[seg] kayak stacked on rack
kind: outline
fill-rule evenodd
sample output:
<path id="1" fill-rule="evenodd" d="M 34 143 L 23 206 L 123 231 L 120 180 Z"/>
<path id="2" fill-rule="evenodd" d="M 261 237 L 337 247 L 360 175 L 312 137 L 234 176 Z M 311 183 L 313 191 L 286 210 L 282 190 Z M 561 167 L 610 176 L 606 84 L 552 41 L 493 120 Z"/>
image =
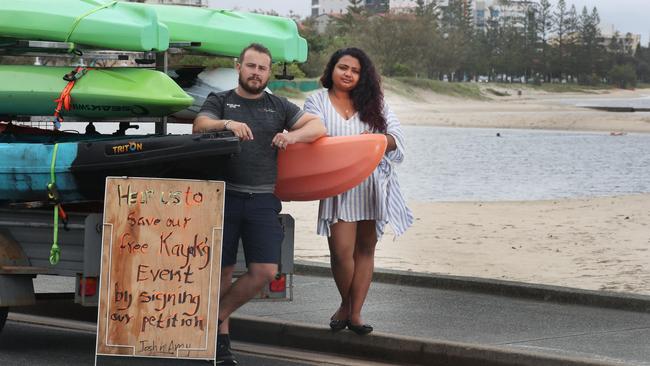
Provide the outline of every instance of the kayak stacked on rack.
<path id="1" fill-rule="evenodd" d="M 297 25 L 293 20 L 281 17 L 225 10 L 173 5 L 158 5 L 105 0 L 20 0 L 20 1 L 0 1 L 0 38 L 22 39 L 67 42 L 100 48 L 130 51 L 166 51 L 170 42 L 191 42 L 200 43 L 191 49 L 214 55 L 237 57 L 243 48 L 253 42 L 260 43 L 269 48 L 275 61 L 290 62 L 304 62 L 307 57 L 307 41 L 298 34 Z"/>
<path id="2" fill-rule="evenodd" d="M 169 77 L 164 73 L 153 70 L 134 68 L 112 68 L 108 69 L 89 69 L 76 82 L 70 93 L 70 108 L 62 114 L 94 119 L 101 118 L 122 118 L 152 116 L 165 116 L 184 109 L 192 105 L 194 99 L 186 93 Z M 69 82 L 62 77 L 71 71 L 72 67 L 57 67 L 10 65 L 0 65 L 0 114 L 13 115 L 33 115 L 37 116 L 50 115 L 55 111 L 55 101 Z"/>
<path id="3" fill-rule="evenodd" d="M 141 7 L 134 3 L 119 1 L 97 0 L 21 0 L 17 1 L 0 1 L 0 36 L 18 39 L 69 42 L 101 48 L 131 51 L 166 51 L 169 45 L 169 33 L 167 27 L 159 21 L 156 13 L 152 8 Z"/>
<path id="4" fill-rule="evenodd" d="M 239 139 L 229 132 L 206 134 L 158 136 L 90 136 L 63 133 L 49 136 L 31 134 L 23 128 L 15 129 L 0 123 L 0 206 L 16 203 L 33 202 L 48 202 L 48 185 L 54 176 L 60 203 L 103 200 L 104 184 L 106 176 L 129 176 L 175 178 L 217 179 L 221 177 L 220 161 L 239 151 Z"/>
<path id="5" fill-rule="evenodd" d="M 169 29 L 171 41 L 186 41 L 201 42 L 200 46 L 192 47 L 192 49 L 211 54 L 225 56 L 238 57 L 242 49 L 253 42 L 262 44 L 270 50 L 274 61 L 291 62 L 304 62 L 307 58 L 307 43 L 305 39 L 299 36 L 296 24 L 293 20 L 281 17 L 216 9 L 167 5 L 140 4 L 143 8 L 155 10 L 161 22 L 165 24 Z"/>
<path id="6" fill-rule="evenodd" d="M 275 61 L 305 61 L 307 56 L 307 43 L 298 33 L 295 22 L 287 18 L 222 10 L 173 5 L 157 5 L 105 0 L 23 0 L 19 1 L 0 1 L 0 45 L 11 48 L 12 41 L 31 40 L 69 42 L 71 50 L 81 51 L 96 48 L 126 51 L 166 51 L 171 41 L 192 44 L 191 50 L 209 54 L 236 57 L 243 48 L 253 42 L 262 43 L 270 49 Z M 73 83 L 62 78 L 73 68 L 64 68 L 25 66 L 0 66 L 0 115 L 25 116 L 53 115 L 56 108 L 59 112 L 55 115 L 106 119 L 136 117 L 162 117 L 185 109 L 203 100 L 195 101 L 166 75 L 158 71 L 134 68 L 88 69 L 83 77 Z M 54 104 L 56 98 L 66 103 Z"/>
<path id="7" fill-rule="evenodd" d="M 157 71 L 134 68 L 128 69 L 86 69 L 64 80 L 64 76 L 70 73 L 74 67 L 0 66 L 0 115 L 17 116 L 55 116 L 60 122 L 65 115 L 93 118 L 115 118 L 153 116 L 165 116 L 192 105 L 192 99 L 165 74 Z M 169 32 L 167 26 L 160 22 L 155 11 L 130 2 L 99 0 L 23 0 L 0 2 L 0 43 L 9 48 L 13 41 L 18 49 L 21 41 L 67 42 L 70 51 L 80 55 L 79 49 L 92 48 L 128 51 L 166 51 L 169 46 Z"/>

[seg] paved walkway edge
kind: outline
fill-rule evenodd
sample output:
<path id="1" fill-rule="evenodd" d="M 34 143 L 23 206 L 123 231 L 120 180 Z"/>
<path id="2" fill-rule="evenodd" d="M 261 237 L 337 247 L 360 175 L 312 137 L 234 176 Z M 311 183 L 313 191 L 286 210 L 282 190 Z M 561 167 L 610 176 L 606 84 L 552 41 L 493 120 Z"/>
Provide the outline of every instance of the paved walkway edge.
<path id="1" fill-rule="evenodd" d="M 543 301 L 571 304 L 640 312 L 650 312 L 650 296 L 602 291 L 596 291 L 565 287 L 526 283 L 482 278 L 420 273 L 382 269 L 376 269 L 373 277 L 373 281 L 390 284 L 473 292 Z M 297 261 L 294 265 L 294 272 L 299 275 L 325 276 L 332 277 L 329 265 L 315 262 Z"/>
<path id="2" fill-rule="evenodd" d="M 263 317 L 245 316 L 232 316 L 231 336 L 234 340 L 343 355 L 399 364 L 450 366 L 512 366 L 516 365 L 521 366 L 610 366 L 624 364 L 613 360 L 585 359 L 529 352 L 511 348 L 440 341 L 375 332 L 366 336 L 359 336 L 346 330 L 335 333 L 328 328 L 308 324 L 279 321 Z"/>

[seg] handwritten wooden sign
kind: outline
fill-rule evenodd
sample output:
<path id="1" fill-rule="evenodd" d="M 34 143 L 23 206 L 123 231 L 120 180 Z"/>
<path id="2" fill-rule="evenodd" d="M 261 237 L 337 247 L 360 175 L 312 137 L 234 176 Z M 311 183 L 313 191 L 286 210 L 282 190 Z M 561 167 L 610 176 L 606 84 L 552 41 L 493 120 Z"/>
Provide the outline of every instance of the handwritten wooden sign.
<path id="1" fill-rule="evenodd" d="M 216 339 L 223 214 L 225 186 L 223 182 L 148 178 L 109 178 L 106 182 L 97 345 L 97 355 L 122 355 L 152 357 L 214 359 Z"/>

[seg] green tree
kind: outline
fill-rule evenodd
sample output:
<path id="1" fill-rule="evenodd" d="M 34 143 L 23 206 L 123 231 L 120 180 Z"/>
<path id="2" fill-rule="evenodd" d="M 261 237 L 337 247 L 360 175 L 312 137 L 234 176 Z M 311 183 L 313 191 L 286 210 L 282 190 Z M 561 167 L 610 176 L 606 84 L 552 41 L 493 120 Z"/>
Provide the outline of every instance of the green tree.
<path id="1" fill-rule="evenodd" d="M 488 30 L 487 39 L 492 50 L 492 63 L 491 67 L 494 72 L 499 75 L 504 75 L 513 78 L 531 73 L 532 64 L 537 38 L 535 30 L 535 13 L 529 9 L 520 9 L 525 11 L 512 14 L 499 14 L 496 18 L 492 16 L 495 14 L 497 9 L 491 8 L 491 17 L 488 22 Z M 504 6 L 511 6 L 510 1 L 501 1 L 496 4 Z"/>
<path id="2" fill-rule="evenodd" d="M 362 27 L 366 20 L 364 4 L 364 0 L 348 0 L 349 4 L 347 7 L 347 12 L 341 17 L 336 20 L 336 24 L 338 27 L 338 33 L 343 35 L 351 33 L 356 32 Z"/>
<path id="3" fill-rule="evenodd" d="M 650 79 L 650 52 L 641 46 L 635 56 L 627 53 L 627 39 L 619 36 L 605 48 L 599 29 L 600 18 L 596 8 L 589 12 L 585 7 L 579 16 L 574 5 L 568 9 L 566 0 L 559 0 L 555 8 L 550 0 L 532 0 L 528 2 L 498 0 L 490 7 L 485 28 L 478 31 L 474 28 L 471 0 L 448 0 L 445 7 L 436 7 L 437 1 L 417 0 L 413 13 L 371 15 L 363 8 L 364 0 L 349 0 L 348 13 L 321 34 L 316 33 L 314 22 L 304 21 L 301 33 L 308 41 L 310 52 L 308 62 L 299 67 L 309 76 L 319 76 L 328 58 L 335 49 L 348 46 L 361 47 L 370 54 L 380 71 L 387 75 L 411 75 L 438 79 L 447 74 L 459 81 L 478 75 L 534 76 L 542 76 L 547 80 L 558 77 L 572 81 L 577 79 L 585 83 L 592 83 L 629 72 L 630 64 L 640 81 Z"/>
<path id="4" fill-rule="evenodd" d="M 528 6 L 525 11 L 525 15 L 521 21 L 523 26 L 523 35 L 524 39 L 523 58 L 522 62 L 526 64 L 523 74 L 528 78 L 536 74 L 540 67 L 540 61 L 538 57 L 538 46 L 540 42 L 538 30 L 539 32 L 539 18 L 538 20 L 539 13 L 538 9 L 533 6 Z"/>
<path id="5" fill-rule="evenodd" d="M 567 20 L 567 28 L 566 28 L 568 36 L 566 44 L 567 56 L 568 60 L 566 62 L 566 70 L 570 78 L 576 78 L 580 70 L 580 66 L 577 60 L 579 57 L 579 19 L 575 5 L 572 5 L 568 13 Z"/>
<path id="6" fill-rule="evenodd" d="M 643 47 L 639 45 L 639 46 L 635 55 L 635 61 L 637 65 L 637 76 L 639 80 L 646 83 L 650 83 L 650 47 Z"/>
<path id="7" fill-rule="evenodd" d="M 286 74 L 293 77 L 298 78 L 304 78 L 307 76 L 297 63 L 286 63 Z M 278 75 L 283 75 L 285 68 L 285 63 L 280 62 L 272 65 L 272 77 L 274 78 Z"/>
<path id="8" fill-rule="evenodd" d="M 541 71 L 543 72 L 545 80 L 550 82 L 551 74 L 551 53 L 548 41 L 553 28 L 553 14 L 551 8 L 551 3 L 547 0 L 541 0 L 539 4 L 537 15 L 537 31 L 540 44 L 539 50 L 541 51 L 540 60 Z"/>
<path id="9" fill-rule="evenodd" d="M 403 72 L 403 66 L 407 65 L 409 66 L 413 65 L 413 60 L 419 58 L 423 57 L 414 46 L 414 42 L 412 36 L 414 28 L 407 13 L 398 15 L 388 15 L 384 17 L 375 17 L 369 20 L 356 32 L 349 37 L 350 42 L 349 46 L 356 46 L 365 50 L 373 59 L 379 69 L 390 76 L 396 66 Z"/>
<path id="10" fill-rule="evenodd" d="M 504 45 L 503 28 L 500 23 L 498 18 L 494 17 L 494 10 L 491 6 L 489 10 L 490 17 L 486 20 L 486 31 L 485 36 L 481 38 L 485 45 L 484 48 L 490 51 L 486 55 L 489 60 L 489 74 L 491 78 L 495 78 L 499 74 L 503 74 L 503 60 L 505 52 Z"/>
<path id="11" fill-rule="evenodd" d="M 569 19 L 569 12 L 567 9 L 565 0 L 559 0 L 557 6 L 556 10 L 553 14 L 552 19 L 552 27 L 551 29 L 555 34 L 556 43 L 553 51 L 551 71 L 554 76 L 559 76 L 562 80 L 566 75 L 568 71 L 568 66 L 566 61 L 568 54 L 567 48 L 568 38 L 571 37 Z"/>
<path id="12" fill-rule="evenodd" d="M 407 41 L 412 41 L 409 63 L 413 69 L 416 76 L 424 76 L 428 78 L 437 78 L 440 68 L 440 61 L 441 37 L 438 19 L 439 14 L 435 2 L 426 2 L 422 0 L 418 0 L 415 12 L 415 19 L 410 23 L 412 26 L 411 31 L 412 38 Z"/>
<path id="13" fill-rule="evenodd" d="M 470 63 L 469 57 L 469 50 L 474 34 L 471 6 L 470 2 L 462 0 L 449 0 L 448 5 L 442 16 L 440 30 L 442 32 L 440 40 L 441 47 L 440 60 L 441 71 L 447 74 L 454 75 L 453 79 L 461 81 L 467 73 L 467 68 Z"/>
<path id="14" fill-rule="evenodd" d="M 327 61 L 326 51 L 332 42 L 333 32 L 331 30 L 322 34 L 318 32 L 316 21 L 313 17 L 304 21 L 299 29 L 302 37 L 306 39 L 308 46 L 308 54 L 307 61 L 299 66 L 305 75 L 309 77 L 316 77 L 321 75 Z"/>
<path id="15" fill-rule="evenodd" d="M 635 87 L 637 83 L 637 76 L 635 66 L 631 64 L 626 64 L 622 65 L 615 65 L 609 72 L 609 77 L 610 83 L 624 89 L 630 87 Z"/>
<path id="16" fill-rule="evenodd" d="M 598 71 L 603 56 L 601 43 L 602 39 L 599 28 L 600 19 L 596 8 L 594 8 L 590 14 L 586 7 L 583 7 L 582 13 L 579 19 L 579 43 L 578 64 L 580 68 L 578 76 L 581 82 L 587 84 L 594 84 L 598 82 L 598 76 L 605 76 Z"/>

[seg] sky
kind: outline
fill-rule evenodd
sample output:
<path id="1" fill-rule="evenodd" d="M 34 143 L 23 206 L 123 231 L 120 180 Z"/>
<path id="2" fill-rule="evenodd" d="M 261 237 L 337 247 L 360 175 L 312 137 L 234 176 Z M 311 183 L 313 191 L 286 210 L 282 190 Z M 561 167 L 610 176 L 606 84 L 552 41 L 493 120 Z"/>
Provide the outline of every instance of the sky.
<path id="1" fill-rule="evenodd" d="M 601 25 L 612 24 L 623 34 L 629 32 L 642 35 L 642 45 L 647 46 L 650 34 L 650 0 L 565 0 L 569 7 L 574 3 L 580 14 L 583 6 L 587 6 L 590 11 L 594 6 L 597 7 L 601 18 Z M 289 15 L 290 11 L 301 16 L 305 17 L 309 15 L 311 11 L 311 0 L 209 0 L 212 7 L 216 7 L 228 9 L 249 10 L 259 9 L 266 10 L 274 10 L 281 15 Z M 550 0 L 553 5 L 557 4 L 557 0 Z"/>

